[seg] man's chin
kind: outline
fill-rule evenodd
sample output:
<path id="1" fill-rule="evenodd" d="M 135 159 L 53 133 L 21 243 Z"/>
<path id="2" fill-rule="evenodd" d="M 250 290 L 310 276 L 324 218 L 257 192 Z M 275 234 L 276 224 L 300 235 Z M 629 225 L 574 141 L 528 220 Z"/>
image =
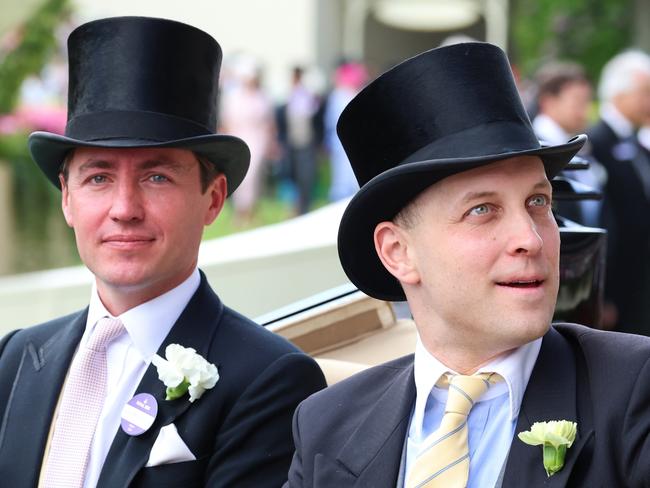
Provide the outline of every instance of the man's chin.
<path id="1" fill-rule="evenodd" d="M 143 270 L 137 270 L 131 269 L 120 272 L 114 269 L 106 272 L 98 272 L 94 273 L 97 281 L 98 287 L 102 287 L 129 292 L 140 291 L 149 287 L 155 282 L 150 273 Z"/>

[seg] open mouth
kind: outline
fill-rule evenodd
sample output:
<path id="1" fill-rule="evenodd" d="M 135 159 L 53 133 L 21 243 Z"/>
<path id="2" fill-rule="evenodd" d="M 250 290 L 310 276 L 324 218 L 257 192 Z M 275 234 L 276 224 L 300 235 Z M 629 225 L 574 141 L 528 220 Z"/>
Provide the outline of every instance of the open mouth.
<path id="1" fill-rule="evenodd" d="M 501 282 L 496 282 L 500 286 L 504 286 L 516 288 L 534 288 L 542 285 L 543 280 L 517 280 L 519 281 Z"/>

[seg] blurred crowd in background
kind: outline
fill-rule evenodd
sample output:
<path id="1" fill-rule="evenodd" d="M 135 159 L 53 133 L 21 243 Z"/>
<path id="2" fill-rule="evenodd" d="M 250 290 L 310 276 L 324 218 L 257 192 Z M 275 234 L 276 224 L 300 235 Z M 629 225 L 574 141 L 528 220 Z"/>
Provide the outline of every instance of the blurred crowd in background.
<path id="1" fill-rule="evenodd" d="M 296 215 L 304 214 L 312 208 L 317 197 L 317 189 L 325 187 L 324 197 L 329 201 L 336 201 L 351 196 L 358 188 L 355 178 L 336 133 L 336 121 L 344 107 L 368 80 L 367 70 L 361 62 L 343 61 L 327 76 L 312 67 L 294 65 L 287 77 L 290 83 L 287 99 L 275 102 L 265 92 L 263 86 L 263 65 L 250 55 L 239 54 L 227 60 L 223 69 L 220 100 L 220 132 L 235 135 L 245 140 L 251 151 L 251 163 L 246 179 L 232 198 L 237 219 L 244 223 L 251 219 L 261 194 L 271 194 L 279 199 L 290 203 Z"/>
<path id="2" fill-rule="evenodd" d="M 581 65 L 574 62 L 553 61 L 540 67 L 534 76 L 520 80 L 521 95 L 529 111 L 533 126 L 540 139 L 551 144 L 563 143 L 578 133 L 588 132 L 590 139 L 582 155 L 591 161 L 587 171 L 566 171 L 565 176 L 603 192 L 603 200 L 576 203 L 563 210 L 563 215 L 583 225 L 608 229 L 608 247 L 604 323 L 607 327 L 650 334 L 650 329 L 633 328 L 631 324 L 650 324 L 650 165 L 650 56 L 639 50 L 630 50 L 617 55 L 604 66 L 598 80 L 591 80 Z M 225 58 L 221 81 L 219 131 L 243 138 L 251 149 L 251 167 L 244 182 L 232 198 L 234 221 L 246 228 L 257 211 L 261 197 L 284 202 L 291 208 L 291 215 L 300 215 L 329 201 L 336 201 L 352 196 L 359 187 L 336 134 L 336 121 L 347 103 L 369 80 L 371 75 L 389 67 L 368 67 L 358 60 L 343 60 L 327 74 L 312 66 L 297 65 L 287 68 L 287 96 L 281 100 L 274 99 L 265 91 L 263 61 L 245 53 L 239 53 Z M 56 32 L 61 45 L 38 76 L 30 76 L 22 84 L 19 103 L 13 113 L 0 116 L 0 134 L 22 131 L 44 130 L 63 133 L 66 121 L 66 102 L 67 72 L 63 42 L 73 26 L 64 24 Z M 18 43 L 19 33 L 13 32 L 0 40 L 0 58 Z"/>

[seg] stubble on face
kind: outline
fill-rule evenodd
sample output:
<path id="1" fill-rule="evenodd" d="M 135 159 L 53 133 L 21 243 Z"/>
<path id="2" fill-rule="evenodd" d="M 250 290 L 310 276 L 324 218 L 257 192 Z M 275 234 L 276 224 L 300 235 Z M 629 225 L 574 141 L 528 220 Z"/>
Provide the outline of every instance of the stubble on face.
<path id="1" fill-rule="evenodd" d="M 458 369 L 468 365 L 476 367 L 492 358 L 540 337 L 548 330 L 554 309 L 559 282 L 559 233 L 551 211 L 551 189 L 540 158 L 521 156 L 460 173 L 436 183 L 415 199 L 418 217 L 414 226 L 406 231 L 410 255 L 420 278 L 417 284 L 404 286 L 423 344 L 440 360 L 455 364 Z"/>

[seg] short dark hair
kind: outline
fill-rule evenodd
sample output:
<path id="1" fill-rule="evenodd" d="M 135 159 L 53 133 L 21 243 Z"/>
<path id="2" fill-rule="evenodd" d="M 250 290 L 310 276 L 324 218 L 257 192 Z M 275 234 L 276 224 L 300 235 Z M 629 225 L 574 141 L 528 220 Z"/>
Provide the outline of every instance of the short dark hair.
<path id="1" fill-rule="evenodd" d="M 571 83 L 582 83 L 589 84 L 589 81 L 582 66 L 576 63 L 568 62 L 552 62 L 543 66 L 538 71 L 535 78 L 538 86 L 538 99 L 545 96 L 557 96 L 565 86 Z"/>
<path id="2" fill-rule="evenodd" d="M 208 158 L 199 154 L 194 153 L 199 165 L 200 172 L 201 192 L 205 193 L 210 185 L 216 178 L 221 172 Z"/>
<path id="3" fill-rule="evenodd" d="M 208 158 L 197 153 L 193 153 L 195 156 L 199 164 L 201 189 L 201 193 L 205 193 L 210 185 L 221 172 L 218 169 Z M 66 153 L 60 168 L 60 172 L 62 175 L 65 182 L 67 183 L 69 173 L 68 168 L 71 160 L 74 154 L 74 148 Z"/>
<path id="4" fill-rule="evenodd" d="M 419 223 L 421 219 L 421 214 L 418 199 L 418 195 L 407 203 L 391 220 L 395 224 L 405 229 L 411 229 Z"/>

